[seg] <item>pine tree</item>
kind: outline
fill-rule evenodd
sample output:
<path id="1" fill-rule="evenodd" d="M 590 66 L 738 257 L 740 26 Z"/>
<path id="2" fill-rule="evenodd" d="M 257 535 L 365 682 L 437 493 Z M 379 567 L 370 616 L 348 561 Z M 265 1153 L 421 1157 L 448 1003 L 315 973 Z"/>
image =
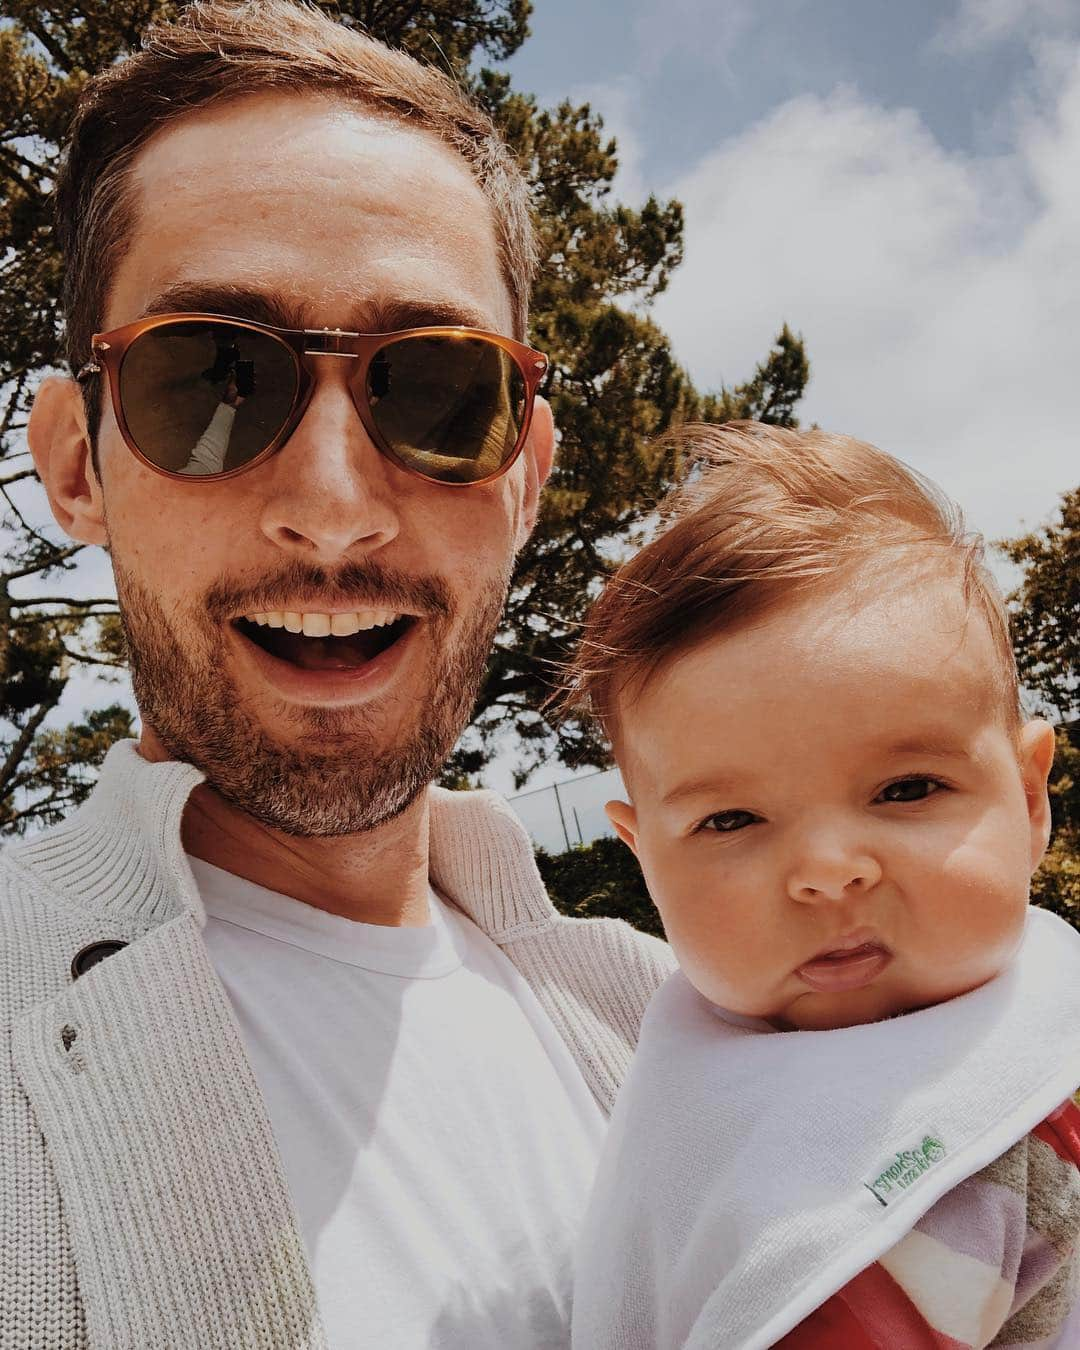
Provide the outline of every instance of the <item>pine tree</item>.
<path id="1" fill-rule="evenodd" d="M 1036 699 L 1037 709 L 1056 724 L 1056 756 L 1049 790 L 1055 831 L 1046 857 L 1033 882 L 1033 899 L 1080 927 L 1080 487 L 1062 496 L 1059 519 L 1038 530 L 998 544 L 1010 560 L 1024 569 L 1023 580 L 1011 597 L 1013 643 L 1022 685 Z"/>
<path id="2" fill-rule="evenodd" d="M 683 219 L 680 204 L 649 199 L 639 210 L 611 201 L 617 148 L 588 104 L 545 110 L 481 63 L 510 56 L 528 36 L 529 0 L 356 0 L 322 6 L 336 18 L 447 69 L 488 106 L 533 182 L 542 256 L 531 338 L 553 358 L 545 389 L 560 428 L 559 458 L 536 533 L 519 559 L 507 613 L 470 729 L 447 771 L 450 782 L 481 770 L 500 729 L 512 726 L 521 746 L 523 772 L 551 752 L 582 762 L 604 763 L 604 749 L 585 728 L 571 726 L 557 735 L 537 712 L 556 661 L 567 653 L 590 593 L 679 468 L 649 445 L 653 436 L 686 417 L 756 416 L 789 425 L 809 374 L 802 343 L 786 330 L 748 384 L 702 400 L 647 311 L 682 258 Z M 28 503 L 41 500 L 24 435 L 29 404 L 42 373 L 62 368 L 58 300 L 62 264 L 51 238 L 49 194 L 64 133 L 79 91 L 90 75 L 136 47 L 148 21 L 174 16 L 180 5 L 142 0 L 99 0 L 44 6 L 6 0 L 0 3 L 0 335 L 0 491 L 4 496 L 5 562 L 0 582 L 0 833 L 56 821 L 84 796 L 110 743 L 132 733 L 131 717 L 114 702 L 57 733 L 42 726 L 58 704 L 73 663 L 87 663 L 115 681 L 123 668 L 123 643 L 114 601 L 65 598 L 63 578 L 76 567 L 82 546 L 32 528 Z M 12 587 L 28 577 L 59 580 L 51 598 L 13 598 Z"/>

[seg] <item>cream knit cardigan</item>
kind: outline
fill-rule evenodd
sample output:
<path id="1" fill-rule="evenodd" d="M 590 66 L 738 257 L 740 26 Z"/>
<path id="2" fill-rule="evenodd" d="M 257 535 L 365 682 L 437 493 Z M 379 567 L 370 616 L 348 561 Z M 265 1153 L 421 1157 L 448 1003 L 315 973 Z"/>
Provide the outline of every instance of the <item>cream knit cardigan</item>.
<path id="1" fill-rule="evenodd" d="M 0 1342 L 4 1350 L 325 1350 L 327 1344 L 302 1241 L 265 1107 L 232 1010 L 201 938 L 206 916 L 180 841 L 181 813 L 202 772 L 184 763 L 149 764 L 128 740 L 111 748 L 91 796 L 66 821 L 0 851 Z M 646 1002 L 675 965 L 667 946 L 615 920 L 574 920 L 558 915 L 545 893 L 525 830 L 499 798 L 487 792 L 454 793 L 431 789 L 431 877 L 433 884 L 500 945 L 536 993 L 606 1112 L 625 1074 Z M 104 938 L 130 943 L 74 980 L 70 963 L 81 947 Z"/>

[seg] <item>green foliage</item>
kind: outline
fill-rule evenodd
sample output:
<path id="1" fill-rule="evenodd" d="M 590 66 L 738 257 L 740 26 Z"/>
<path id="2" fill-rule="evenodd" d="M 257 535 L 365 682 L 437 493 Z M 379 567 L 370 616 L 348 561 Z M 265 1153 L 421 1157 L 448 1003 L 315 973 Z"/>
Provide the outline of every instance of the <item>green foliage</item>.
<path id="1" fill-rule="evenodd" d="M 999 545 L 1012 562 L 1024 568 L 1024 580 L 1011 598 L 1013 640 L 1022 684 L 1038 697 L 1044 709 L 1067 722 L 1080 718 L 1080 487 L 1063 495 L 1059 519 L 1039 530 Z"/>
<path id="2" fill-rule="evenodd" d="M 0 805 L 0 828 L 24 830 L 30 818 L 42 827 L 60 821 L 90 793 L 97 776 L 96 772 L 111 745 L 134 734 L 131 713 L 123 705 L 113 704 L 87 713 L 81 722 L 70 723 L 62 729 L 43 731 L 34 740 L 32 750 L 20 774 L 9 780 L 9 793 Z M 33 785 L 35 798 L 31 807 L 17 813 L 13 805 L 17 791 L 25 785 Z"/>
<path id="3" fill-rule="evenodd" d="M 1050 849 L 1033 880 L 1032 899 L 1080 928 L 1080 488 L 1063 494 L 1059 517 L 1041 529 L 998 545 L 1010 560 L 1025 569 L 1022 582 L 1009 598 L 1014 649 L 1022 684 L 1037 699 L 1039 710 L 1057 724 L 1055 761 L 1049 785 L 1054 828 Z"/>
<path id="4" fill-rule="evenodd" d="M 529 34 L 528 19 L 533 7 L 530 0 L 429 0 L 428 4 L 405 0 L 373 0 L 338 3 L 333 0 L 317 0 L 321 8 L 348 26 L 360 28 L 385 43 L 402 48 L 420 60 L 441 66 L 461 79 L 479 50 L 495 60 L 503 60 L 515 53 Z"/>
<path id="5" fill-rule="evenodd" d="M 745 384 L 706 398 L 703 402 L 702 414 L 705 420 L 716 423 L 741 419 L 751 419 L 782 426 L 796 426 L 795 408 L 809 379 L 810 369 L 802 339 L 794 335 L 785 323 L 768 358 L 757 366 L 754 376 Z"/>
<path id="6" fill-rule="evenodd" d="M 1046 856 L 1032 880 L 1032 898 L 1034 902 L 1058 914 L 1080 930 L 1080 736 L 1059 726 L 1056 732 L 1056 754 L 1049 788 L 1054 830 Z"/>
<path id="7" fill-rule="evenodd" d="M 614 917 L 623 919 L 640 930 L 664 938 L 664 932 L 659 916 L 648 894 L 642 874 L 633 853 L 618 838 L 602 837 L 585 846 L 573 848 L 561 854 L 552 855 L 539 848 L 536 853 L 537 864 L 549 894 L 558 910 L 572 917 Z"/>
<path id="8" fill-rule="evenodd" d="M 518 737 L 522 775 L 554 753 L 573 763 L 606 764 L 606 750 L 589 727 L 571 724 L 557 734 L 536 710 L 548 690 L 553 664 L 568 655 L 589 598 L 679 470 L 671 457 L 652 448 L 651 439 L 685 418 L 751 416 L 789 423 L 809 373 L 801 342 L 787 331 L 747 385 L 701 400 L 646 310 L 682 259 L 683 208 L 651 198 L 638 209 L 611 201 L 617 148 L 588 104 L 544 110 L 479 61 L 509 57 L 528 36 L 529 0 L 318 0 L 332 16 L 448 70 L 488 106 L 532 183 L 542 265 L 533 297 L 532 340 L 553 358 L 544 389 L 561 431 L 557 465 L 536 532 L 517 562 L 507 615 L 488 669 L 472 726 L 447 769 L 446 782 L 475 780 L 490 756 L 494 734 L 511 723 Z M 41 373 L 62 366 L 58 299 L 63 266 L 52 240 L 47 203 L 65 129 L 86 78 L 136 47 L 147 21 L 174 16 L 182 6 L 155 0 L 93 0 L 50 6 L 0 0 L 0 175 L 0 488 L 6 503 L 7 562 L 0 576 L 0 607 L 19 578 L 73 571 L 81 545 L 56 545 L 29 526 L 15 485 L 36 476 L 23 442 L 29 404 Z M 0 676 L 13 683 L 12 703 L 0 710 L 0 833 L 49 816 L 16 807 L 16 799 L 51 801 L 59 776 L 82 782 L 82 752 L 95 756 L 120 723 L 106 716 L 90 746 L 75 728 L 55 743 L 33 739 L 61 695 L 63 661 L 80 660 L 111 670 L 123 659 L 116 614 L 108 602 L 80 603 L 60 595 L 47 604 L 21 602 L 19 631 L 6 626 L 0 649 Z M 63 652 L 60 631 L 83 644 L 78 655 Z"/>
<path id="9" fill-rule="evenodd" d="M 1080 931 L 1080 838 L 1074 835 L 1069 837 L 1059 833 L 1053 840 L 1040 868 L 1033 877 L 1031 897 L 1034 904 L 1053 911 Z"/>
<path id="10" fill-rule="evenodd" d="M 122 669 L 122 636 L 116 615 L 93 615 L 94 602 L 69 601 L 71 612 L 31 612 L 39 607 L 0 598 L 0 721 L 11 730 L 0 744 L 4 759 L 0 767 L 0 832 L 23 832 L 31 825 L 43 826 L 62 818 L 66 810 L 82 801 L 93 781 L 91 770 L 99 766 L 110 745 L 133 732 L 130 712 L 116 704 L 84 714 L 84 719 L 61 730 L 41 730 L 43 721 L 59 702 L 73 663 L 97 666 L 107 680 L 106 668 Z"/>

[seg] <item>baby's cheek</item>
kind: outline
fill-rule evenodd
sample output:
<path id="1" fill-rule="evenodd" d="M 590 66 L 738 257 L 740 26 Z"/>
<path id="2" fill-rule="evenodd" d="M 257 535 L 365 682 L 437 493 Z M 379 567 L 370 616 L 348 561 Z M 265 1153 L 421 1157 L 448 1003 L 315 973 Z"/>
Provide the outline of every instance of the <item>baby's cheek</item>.
<path id="1" fill-rule="evenodd" d="M 712 897 L 698 893 L 685 893 L 677 896 L 667 895 L 658 906 L 668 939 L 684 967 L 714 970 L 719 977 L 731 962 L 731 952 L 736 940 L 723 905 Z"/>
<path id="2" fill-rule="evenodd" d="M 647 885 L 660 914 L 667 938 L 685 975 L 706 998 L 733 1011 L 753 1015 L 769 1010 L 776 995 L 776 982 L 785 978 L 796 951 L 802 959 L 811 948 L 795 939 L 791 927 L 801 917 L 778 890 L 775 879 L 742 856 L 736 866 L 710 848 L 687 845 L 684 840 L 665 850 L 650 839 L 641 851 L 641 863 Z"/>
<path id="3" fill-rule="evenodd" d="M 685 905 L 673 907 L 667 914 L 661 911 L 669 941 L 684 973 L 706 998 L 732 1011 L 754 1015 L 760 1014 L 772 995 L 777 973 L 777 936 L 762 920 L 743 922 L 740 906 L 717 896 L 712 903 L 704 902 L 699 895 Z"/>
<path id="4" fill-rule="evenodd" d="M 958 969 L 969 965 L 973 976 L 988 978 L 1010 958 L 1022 933 L 1028 899 L 1028 880 L 1022 866 L 1003 849 L 995 852 L 972 845 L 957 850 L 943 863 L 936 887 L 929 880 L 923 893 L 931 902 L 922 905 L 922 928 L 938 961 Z"/>

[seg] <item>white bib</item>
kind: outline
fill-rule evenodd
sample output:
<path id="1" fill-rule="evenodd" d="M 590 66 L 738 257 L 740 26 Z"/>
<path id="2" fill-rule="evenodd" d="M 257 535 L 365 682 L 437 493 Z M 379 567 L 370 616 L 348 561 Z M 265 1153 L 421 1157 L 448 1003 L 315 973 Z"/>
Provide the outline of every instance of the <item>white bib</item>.
<path id="1" fill-rule="evenodd" d="M 970 994 L 892 1020 L 828 1031 L 780 1031 L 733 1021 L 709 1003 L 676 971 L 658 991 L 648 1008 L 635 1061 L 616 1105 L 579 1248 L 572 1340 L 578 1350 L 765 1350 L 907 1234 L 941 1196 L 1008 1150 L 1080 1086 L 1080 934 L 1046 911 L 1030 909 L 1022 948 L 1006 972 Z"/>

